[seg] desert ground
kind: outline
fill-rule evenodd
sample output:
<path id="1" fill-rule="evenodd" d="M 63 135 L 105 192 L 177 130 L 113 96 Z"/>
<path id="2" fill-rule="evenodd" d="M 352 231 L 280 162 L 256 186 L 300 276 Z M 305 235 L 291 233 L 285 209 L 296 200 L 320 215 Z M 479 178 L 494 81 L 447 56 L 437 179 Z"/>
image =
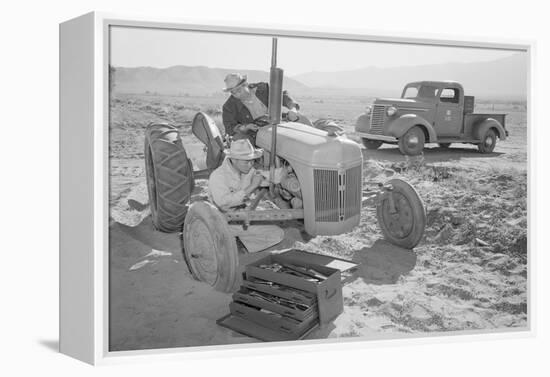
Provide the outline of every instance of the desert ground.
<path id="1" fill-rule="evenodd" d="M 528 328 L 527 224 L 527 123 L 524 103 L 483 101 L 476 105 L 476 112 L 502 112 L 507 114 L 508 140 L 498 142 L 494 153 L 481 155 L 473 145 L 457 144 L 446 151 L 430 144 L 420 158 L 405 158 L 394 145 L 385 145 L 375 151 L 363 149 L 363 208 L 360 225 L 350 233 L 334 236 L 305 237 L 298 224 L 285 227 L 285 240 L 271 250 L 294 248 L 345 258 L 361 263 L 356 279 L 344 286 L 344 311 L 329 327 L 312 333 L 307 339 L 363 337 L 363 339 L 427 335 L 436 333 L 515 330 Z M 210 286 L 193 279 L 182 257 L 180 234 L 154 231 L 147 206 L 135 205 L 147 201 L 143 155 L 144 128 L 151 122 L 169 122 L 177 126 L 196 170 L 204 167 L 204 147 L 190 132 L 190 122 L 197 111 L 204 111 L 213 117 L 220 126 L 220 111 L 224 97 L 175 97 L 154 95 L 116 94 L 111 100 L 110 127 L 110 224 L 109 229 L 110 351 L 247 343 L 258 341 L 216 325 L 216 320 L 228 313 L 231 295 L 214 291 Z M 384 241 L 376 222 L 373 192 L 379 183 L 394 177 L 406 179 L 416 188 L 426 205 L 428 221 L 424 238 L 414 250 L 401 249 Z M 349 138 L 360 141 L 353 131 L 353 123 L 372 99 L 359 97 L 347 98 L 309 97 L 300 99 L 304 114 L 313 119 L 330 118 L 344 127 Z M 206 181 L 198 179 L 194 197 L 203 198 Z M 246 255 L 241 263 L 257 256 Z"/>

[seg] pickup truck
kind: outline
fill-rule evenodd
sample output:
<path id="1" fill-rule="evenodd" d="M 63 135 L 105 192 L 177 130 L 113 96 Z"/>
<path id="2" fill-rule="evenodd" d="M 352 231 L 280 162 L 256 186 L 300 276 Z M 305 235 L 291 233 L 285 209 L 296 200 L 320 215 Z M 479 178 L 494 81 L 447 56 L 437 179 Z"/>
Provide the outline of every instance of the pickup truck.
<path id="1" fill-rule="evenodd" d="M 505 125 L 505 114 L 486 114 L 474 113 L 474 96 L 464 96 L 464 90 L 461 84 L 453 81 L 420 81 L 410 83 L 405 86 L 400 99 L 389 99 L 377 98 L 357 120 L 355 127 L 355 131 L 361 138 L 365 147 L 369 149 L 377 149 L 384 143 L 398 144 L 401 153 L 408 155 L 416 155 L 421 154 L 426 143 L 438 143 L 441 148 L 449 148 L 452 143 L 467 143 L 476 144 L 480 153 L 491 153 L 496 146 L 497 138 L 504 141 L 508 135 Z"/>

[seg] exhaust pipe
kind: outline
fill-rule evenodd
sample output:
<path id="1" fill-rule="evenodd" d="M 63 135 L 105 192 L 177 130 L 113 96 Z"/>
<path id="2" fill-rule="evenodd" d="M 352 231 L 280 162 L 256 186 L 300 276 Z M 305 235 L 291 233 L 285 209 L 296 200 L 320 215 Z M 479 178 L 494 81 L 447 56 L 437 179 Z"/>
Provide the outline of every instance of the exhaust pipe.
<path id="1" fill-rule="evenodd" d="M 274 195 L 274 183 L 273 185 L 274 178 L 276 153 L 277 131 L 277 126 L 281 121 L 282 108 L 283 74 L 283 70 L 277 67 L 277 38 L 272 38 L 272 57 L 270 73 L 269 94 L 268 110 L 269 114 L 269 120 L 272 127 L 272 138 L 270 156 L 270 193 Z"/>
<path id="2" fill-rule="evenodd" d="M 277 67 L 277 38 L 273 38 L 272 43 L 272 59 L 270 72 L 269 95 L 268 112 L 269 110 L 269 120 L 272 126 L 281 122 L 283 81 L 283 70 Z"/>

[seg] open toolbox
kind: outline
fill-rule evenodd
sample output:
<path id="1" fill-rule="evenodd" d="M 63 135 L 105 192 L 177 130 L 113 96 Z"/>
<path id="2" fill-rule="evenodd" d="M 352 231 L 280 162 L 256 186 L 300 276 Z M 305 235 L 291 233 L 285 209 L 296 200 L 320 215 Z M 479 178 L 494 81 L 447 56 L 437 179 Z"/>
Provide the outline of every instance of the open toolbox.
<path id="1" fill-rule="evenodd" d="M 277 341 L 303 339 L 314 330 L 331 322 L 343 311 L 343 299 L 342 292 L 343 276 L 349 276 L 356 268 L 358 264 L 342 259 L 293 249 L 279 254 L 271 254 L 245 266 L 242 285 L 238 291 L 233 294 L 233 301 L 229 305 L 230 313 L 217 321 L 219 325 L 264 341 Z"/>

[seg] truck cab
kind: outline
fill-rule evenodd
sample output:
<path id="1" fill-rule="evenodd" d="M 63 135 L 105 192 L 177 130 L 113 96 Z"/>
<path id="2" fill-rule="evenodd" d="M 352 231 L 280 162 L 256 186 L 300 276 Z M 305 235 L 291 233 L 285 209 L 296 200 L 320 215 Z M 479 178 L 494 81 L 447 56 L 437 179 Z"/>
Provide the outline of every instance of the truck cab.
<path id="1" fill-rule="evenodd" d="M 421 153 L 426 143 L 438 143 L 442 148 L 447 148 L 455 142 L 476 144 L 482 153 L 492 152 L 496 144 L 497 138 L 504 140 L 508 134 L 504 125 L 505 114 L 474 114 L 474 96 L 464 96 L 464 89 L 460 83 L 453 81 L 420 81 L 406 84 L 399 99 L 378 98 L 358 119 L 356 125 L 356 131 L 362 139 L 366 148 L 375 149 L 386 143 L 398 144 L 402 154 L 413 155 Z"/>

